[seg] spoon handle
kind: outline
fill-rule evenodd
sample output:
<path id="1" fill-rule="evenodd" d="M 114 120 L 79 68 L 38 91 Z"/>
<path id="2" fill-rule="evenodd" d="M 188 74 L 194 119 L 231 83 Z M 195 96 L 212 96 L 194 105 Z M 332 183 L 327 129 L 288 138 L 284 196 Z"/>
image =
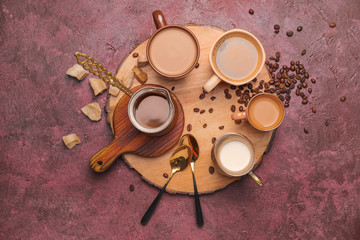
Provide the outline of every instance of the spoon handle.
<path id="1" fill-rule="evenodd" d="M 172 174 L 167 182 L 160 191 L 159 193 L 150 206 L 144 215 L 141 221 L 141 223 L 144 227 L 147 224 L 151 217 L 162 195 L 162 194 L 166 188 L 173 175 L 174 174 Z"/>
<path id="2" fill-rule="evenodd" d="M 198 192 L 195 178 L 194 173 L 192 174 L 193 178 L 194 190 L 195 199 L 196 213 L 197 223 L 200 228 L 203 224 L 203 218 L 202 211 L 200 203 L 199 196 Z"/>

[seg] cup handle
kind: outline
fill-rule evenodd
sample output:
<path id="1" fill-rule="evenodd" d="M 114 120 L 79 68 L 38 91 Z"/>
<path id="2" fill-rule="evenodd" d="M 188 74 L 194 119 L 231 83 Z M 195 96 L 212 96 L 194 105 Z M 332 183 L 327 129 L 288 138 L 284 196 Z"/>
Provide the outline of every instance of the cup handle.
<path id="1" fill-rule="evenodd" d="M 251 171 L 248 173 L 259 186 L 262 187 L 263 185 L 262 181 Z"/>
<path id="2" fill-rule="evenodd" d="M 239 112 L 237 113 L 233 113 L 231 116 L 232 120 L 246 120 L 247 118 L 246 112 Z"/>
<path id="3" fill-rule="evenodd" d="M 204 84 L 203 89 L 207 92 L 209 92 L 213 90 L 221 81 L 221 79 L 215 74 Z"/>
<path id="4" fill-rule="evenodd" d="M 163 28 L 163 27 L 167 26 L 167 23 L 163 14 L 160 10 L 156 10 L 152 13 L 154 22 L 157 29 Z"/>

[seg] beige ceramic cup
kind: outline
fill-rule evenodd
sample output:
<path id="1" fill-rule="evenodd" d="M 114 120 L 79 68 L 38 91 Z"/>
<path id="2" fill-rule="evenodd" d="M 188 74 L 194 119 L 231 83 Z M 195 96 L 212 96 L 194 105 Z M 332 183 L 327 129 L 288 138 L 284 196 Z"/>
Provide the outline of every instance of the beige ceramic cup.
<path id="1" fill-rule="evenodd" d="M 214 75 L 206 82 L 203 88 L 206 92 L 210 92 L 212 90 L 222 81 L 229 83 L 229 84 L 238 86 L 249 82 L 258 76 L 261 70 L 264 65 L 266 57 L 264 49 L 262 45 L 258 39 L 252 34 L 244 30 L 239 29 L 235 29 L 224 33 L 217 39 L 210 50 L 209 59 L 211 67 L 214 71 Z M 239 78 L 236 78 L 225 73 L 220 70 L 219 64 L 217 64 L 217 59 L 219 48 L 220 50 L 224 47 L 223 43 L 227 40 L 234 38 L 239 38 L 244 41 L 244 43 L 251 47 L 247 49 L 245 44 L 244 46 L 245 50 L 256 49 L 257 56 L 257 60 L 253 60 L 253 64 L 251 65 L 251 69 L 248 69 L 247 63 L 247 57 L 245 53 L 243 58 L 241 55 L 241 59 L 243 59 L 242 63 L 238 62 L 238 66 L 233 67 L 244 68 L 245 71 L 250 70 Z M 229 61 L 230 64 L 236 64 L 236 61 Z"/>
<path id="2" fill-rule="evenodd" d="M 253 179 L 259 186 L 263 186 L 262 182 L 252 171 L 254 167 L 256 159 L 255 156 L 255 150 L 253 145 L 249 139 L 242 135 L 237 133 L 227 133 L 219 138 L 212 148 L 211 155 L 213 162 L 218 171 L 222 174 L 226 176 L 234 177 L 238 177 L 246 175 L 250 175 Z M 240 151 L 238 146 L 233 150 L 239 150 L 234 153 L 230 155 L 228 153 L 227 155 L 222 153 L 224 147 L 225 149 L 229 143 L 232 144 L 233 142 L 238 143 L 241 149 Z M 230 159 L 227 159 L 226 156 L 230 158 L 235 157 L 235 159 L 231 159 L 232 163 L 229 163 Z M 237 162 L 233 160 L 239 160 Z M 245 160 L 245 164 L 243 163 Z"/>
<path id="3" fill-rule="evenodd" d="M 282 103 L 278 97 L 272 94 L 266 93 L 259 93 L 250 100 L 247 107 L 246 111 L 244 112 L 233 113 L 231 117 L 234 120 L 246 120 L 255 128 L 261 131 L 270 131 L 275 129 L 280 126 L 283 121 L 285 115 L 285 111 L 284 107 Z"/>

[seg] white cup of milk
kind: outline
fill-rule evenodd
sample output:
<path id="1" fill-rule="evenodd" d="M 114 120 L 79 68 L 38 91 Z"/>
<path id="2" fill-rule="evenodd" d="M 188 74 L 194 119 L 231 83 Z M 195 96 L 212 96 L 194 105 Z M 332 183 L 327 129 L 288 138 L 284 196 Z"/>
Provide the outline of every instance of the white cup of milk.
<path id="1" fill-rule="evenodd" d="M 255 150 L 253 145 L 249 139 L 242 135 L 237 133 L 228 133 L 219 138 L 219 139 L 214 145 L 211 153 L 212 159 L 217 169 L 221 173 L 227 176 L 235 177 L 239 177 L 248 174 L 252 177 L 259 186 L 262 186 L 263 184 L 259 178 L 252 172 L 255 162 Z"/>

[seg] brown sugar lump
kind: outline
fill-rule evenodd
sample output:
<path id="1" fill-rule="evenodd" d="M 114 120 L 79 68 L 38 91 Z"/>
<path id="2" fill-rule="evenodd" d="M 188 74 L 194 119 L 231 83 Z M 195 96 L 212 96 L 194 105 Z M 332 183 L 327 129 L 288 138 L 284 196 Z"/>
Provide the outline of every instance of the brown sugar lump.
<path id="1" fill-rule="evenodd" d="M 81 143 L 80 139 L 78 137 L 75 133 L 73 133 L 66 136 L 63 136 L 62 139 L 64 143 L 68 149 L 71 149 L 76 145 Z"/>
<path id="2" fill-rule="evenodd" d="M 100 79 L 92 78 L 89 79 L 89 80 L 91 87 L 93 90 L 95 96 L 96 96 L 101 93 L 105 91 L 106 89 L 107 91 L 107 87 L 105 83 L 105 82 Z"/>
<path id="3" fill-rule="evenodd" d="M 108 91 L 110 95 L 115 96 L 115 97 L 118 96 L 118 95 L 120 91 L 120 89 L 114 86 L 110 85 L 109 87 L 109 91 Z"/>
<path id="4" fill-rule="evenodd" d="M 95 102 L 93 103 L 91 103 L 80 109 L 91 121 L 99 121 L 101 118 L 101 110 L 99 104 L 100 103 Z"/>
<path id="5" fill-rule="evenodd" d="M 136 66 L 134 66 L 132 70 L 133 70 L 134 73 L 137 80 L 142 84 L 143 84 L 147 81 L 148 77 L 146 73 Z"/>
<path id="6" fill-rule="evenodd" d="M 148 60 L 146 56 L 147 55 L 139 55 L 139 57 L 137 59 L 137 66 L 140 68 L 144 67 L 148 64 Z"/>
<path id="7" fill-rule="evenodd" d="M 85 70 L 82 66 L 78 64 L 74 64 L 73 66 L 66 71 L 66 74 L 73 77 L 77 78 L 80 81 L 84 80 L 89 74 L 89 72 Z"/>

